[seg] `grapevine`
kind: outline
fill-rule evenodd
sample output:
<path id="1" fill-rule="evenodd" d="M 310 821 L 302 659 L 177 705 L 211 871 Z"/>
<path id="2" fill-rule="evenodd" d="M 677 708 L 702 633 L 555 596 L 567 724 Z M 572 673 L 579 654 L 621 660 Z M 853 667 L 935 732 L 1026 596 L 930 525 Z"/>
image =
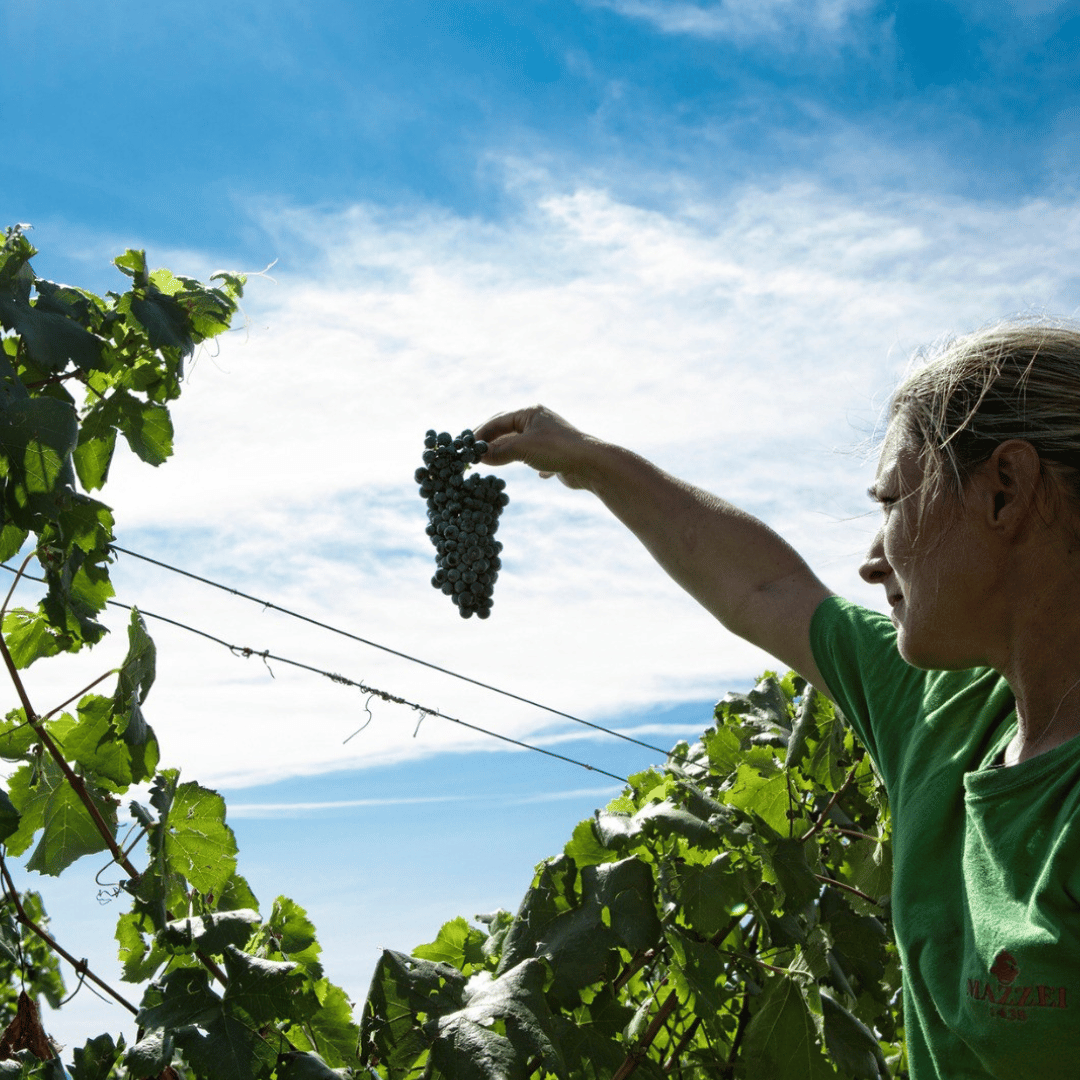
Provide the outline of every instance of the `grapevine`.
<path id="1" fill-rule="evenodd" d="M 495 476 L 465 475 L 470 466 L 480 462 L 488 446 L 468 429 L 456 437 L 430 429 L 425 436 L 424 464 L 416 470 L 415 479 L 428 506 L 428 523 L 426 531 L 437 551 L 436 571 L 430 583 L 452 599 L 464 619 L 476 614 L 481 619 L 489 618 L 492 609 L 494 585 L 501 567 L 502 544 L 494 538 L 501 512 L 510 500 L 505 492 L 505 481 Z"/>
<path id="2" fill-rule="evenodd" d="M 633 775 L 620 795 L 577 826 L 561 854 L 540 863 L 515 915 L 505 910 L 447 922 L 433 940 L 411 951 L 384 951 L 361 1016 L 362 1062 L 381 1080 L 766 1080 L 905 1080 L 899 968 L 890 930 L 891 826 L 885 793 L 863 748 L 833 705 L 796 675 L 767 673 L 748 694 L 729 694 L 716 706 L 714 723 L 695 745 L 678 744 L 662 766 Z"/>
<path id="3" fill-rule="evenodd" d="M 144 708 L 155 677 L 156 650 L 139 612 L 132 608 L 126 657 L 68 701 L 34 704 L 21 674 L 29 665 L 100 643 L 107 631 L 99 617 L 112 596 L 113 512 L 90 494 L 105 486 L 118 445 L 125 442 L 142 461 L 159 466 L 172 455 L 173 429 L 168 405 L 182 393 L 184 364 L 199 344 L 228 331 L 244 289 L 242 275 L 217 273 L 208 284 L 147 266 L 144 252 L 130 249 L 113 261 L 128 288 L 102 296 L 37 277 L 29 261 L 37 252 L 18 225 L 0 236 L 0 564 L 22 554 L 15 582 L 44 581 L 44 593 L 36 607 L 13 606 L 14 586 L 0 604 L 0 670 L 7 670 L 11 695 L 0 719 L 0 753 L 9 774 L 0 793 L 0 1080 L 339 1080 L 352 1074 L 358 1033 L 345 992 L 324 977 L 314 928 L 301 908 L 285 896 L 262 908 L 237 868 L 237 849 L 222 796 L 159 765 L 159 745 Z M 51 931 L 41 897 L 17 885 L 23 855 L 27 871 L 55 878 L 81 858 L 107 852 L 120 877 L 115 937 L 125 987 L 114 986 L 78 957 L 86 951 Z M 79 987 L 91 984 L 134 1018 L 135 1042 L 107 1033 L 90 1038 L 64 1062 L 43 1028 L 38 998 L 60 1007 L 65 993 L 59 961 L 71 966 Z M 101 693 L 98 684 L 115 679 L 115 689 Z"/>

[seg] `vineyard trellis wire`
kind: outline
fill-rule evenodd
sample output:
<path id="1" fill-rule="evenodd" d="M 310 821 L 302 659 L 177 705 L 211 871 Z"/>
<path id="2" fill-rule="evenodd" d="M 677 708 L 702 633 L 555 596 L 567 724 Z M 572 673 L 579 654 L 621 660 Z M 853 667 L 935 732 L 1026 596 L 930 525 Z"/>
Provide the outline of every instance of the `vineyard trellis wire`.
<path id="1" fill-rule="evenodd" d="M 267 610 L 273 610 L 330 632 L 477 686 L 483 689 L 509 698 L 634 744 L 663 756 L 668 752 L 662 748 L 643 742 L 623 733 L 584 719 L 556 708 L 392 648 L 365 638 L 351 632 L 279 605 L 271 601 L 258 598 L 239 590 L 149 556 L 126 549 L 114 543 L 111 549 L 143 561 L 254 603 Z"/>
<path id="2" fill-rule="evenodd" d="M 246 646 L 233 644 L 207 631 L 189 625 L 179 620 L 114 600 L 108 600 L 106 605 L 129 611 L 137 611 L 141 617 L 163 622 L 220 645 L 236 656 L 244 658 L 258 657 L 267 662 L 272 661 L 327 678 L 337 684 L 358 689 L 362 693 L 409 709 L 419 714 L 421 721 L 428 716 L 438 718 L 516 747 L 544 755 L 624 783 L 626 778 L 596 765 L 581 761 L 450 715 L 437 708 L 420 704 L 388 691 L 371 686 L 364 682 L 291 658 Z M 581 721 L 589 727 L 606 734 L 626 739 L 623 734 L 599 725 Z M 19 576 L 21 572 L 5 564 L 0 564 L 1 568 Z"/>

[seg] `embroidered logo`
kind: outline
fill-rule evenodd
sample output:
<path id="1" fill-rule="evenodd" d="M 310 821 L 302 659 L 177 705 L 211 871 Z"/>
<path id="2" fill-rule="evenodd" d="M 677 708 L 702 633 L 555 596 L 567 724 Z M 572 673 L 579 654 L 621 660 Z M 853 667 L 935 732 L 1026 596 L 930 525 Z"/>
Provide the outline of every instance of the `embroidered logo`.
<path id="1" fill-rule="evenodd" d="M 1010 986 L 1015 980 L 1019 972 L 1019 967 L 1015 958 L 1006 950 L 1001 950 L 990 969 L 990 973 L 995 976 L 1000 984 Z"/>
<path id="2" fill-rule="evenodd" d="M 968 978 L 967 983 L 967 995 L 975 1001 L 986 1002 L 991 1016 L 999 1019 L 1023 1021 L 1028 1019 L 1027 1010 L 1047 1008 L 1068 1009 L 1067 986 L 1054 987 L 1047 985 L 1023 985 L 1023 980 L 1018 981 L 1021 971 L 1018 960 L 1008 950 L 1000 950 L 989 970 L 989 974 L 998 981 L 996 985 L 982 978 Z"/>

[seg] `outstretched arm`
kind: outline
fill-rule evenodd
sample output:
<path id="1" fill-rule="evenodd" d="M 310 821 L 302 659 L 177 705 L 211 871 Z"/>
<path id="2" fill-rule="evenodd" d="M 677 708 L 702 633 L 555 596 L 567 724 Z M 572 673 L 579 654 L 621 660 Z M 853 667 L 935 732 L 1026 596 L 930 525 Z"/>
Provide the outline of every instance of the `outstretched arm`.
<path id="1" fill-rule="evenodd" d="M 636 454 L 583 433 L 546 408 L 539 406 L 496 416 L 475 430 L 490 445 L 483 463 L 494 466 L 521 460 L 547 477 L 557 476 L 569 487 L 591 490 L 639 539 L 670 576 L 729 629 L 792 667 L 822 692 L 829 693 L 812 657 L 809 638 L 809 622 L 819 602 L 830 594 L 795 550 L 768 526 L 716 496 L 674 478 Z"/>

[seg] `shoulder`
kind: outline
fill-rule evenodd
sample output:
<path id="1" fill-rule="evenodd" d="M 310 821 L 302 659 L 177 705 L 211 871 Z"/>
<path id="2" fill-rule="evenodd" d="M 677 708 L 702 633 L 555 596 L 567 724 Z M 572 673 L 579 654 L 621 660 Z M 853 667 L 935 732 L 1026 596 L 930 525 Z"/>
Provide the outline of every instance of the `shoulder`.
<path id="1" fill-rule="evenodd" d="M 818 687 L 831 698 L 859 734 L 888 783 L 902 770 L 904 761 L 925 763 L 943 756 L 957 759 L 970 769 L 985 750 L 986 739 L 1012 707 L 1012 694 L 1002 675 L 986 667 L 950 671 L 921 669 L 908 664 L 897 650 L 896 631 L 889 617 L 834 595 L 821 603 L 812 618 L 810 637 L 816 660 L 828 688 Z"/>
<path id="2" fill-rule="evenodd" d="M 835 692 L 854 675 L 883 678 L 898 677 L 911 678 L 907 673 L 916 671 L 901 658 L 896 645 L 896 630 L 887 616 L 834 594 L 823 599 L 816 607 L 810 622 L 810 641 L 816 663 L 824 678 L 825 685 L 818 687 L 836 702 Z"/>

